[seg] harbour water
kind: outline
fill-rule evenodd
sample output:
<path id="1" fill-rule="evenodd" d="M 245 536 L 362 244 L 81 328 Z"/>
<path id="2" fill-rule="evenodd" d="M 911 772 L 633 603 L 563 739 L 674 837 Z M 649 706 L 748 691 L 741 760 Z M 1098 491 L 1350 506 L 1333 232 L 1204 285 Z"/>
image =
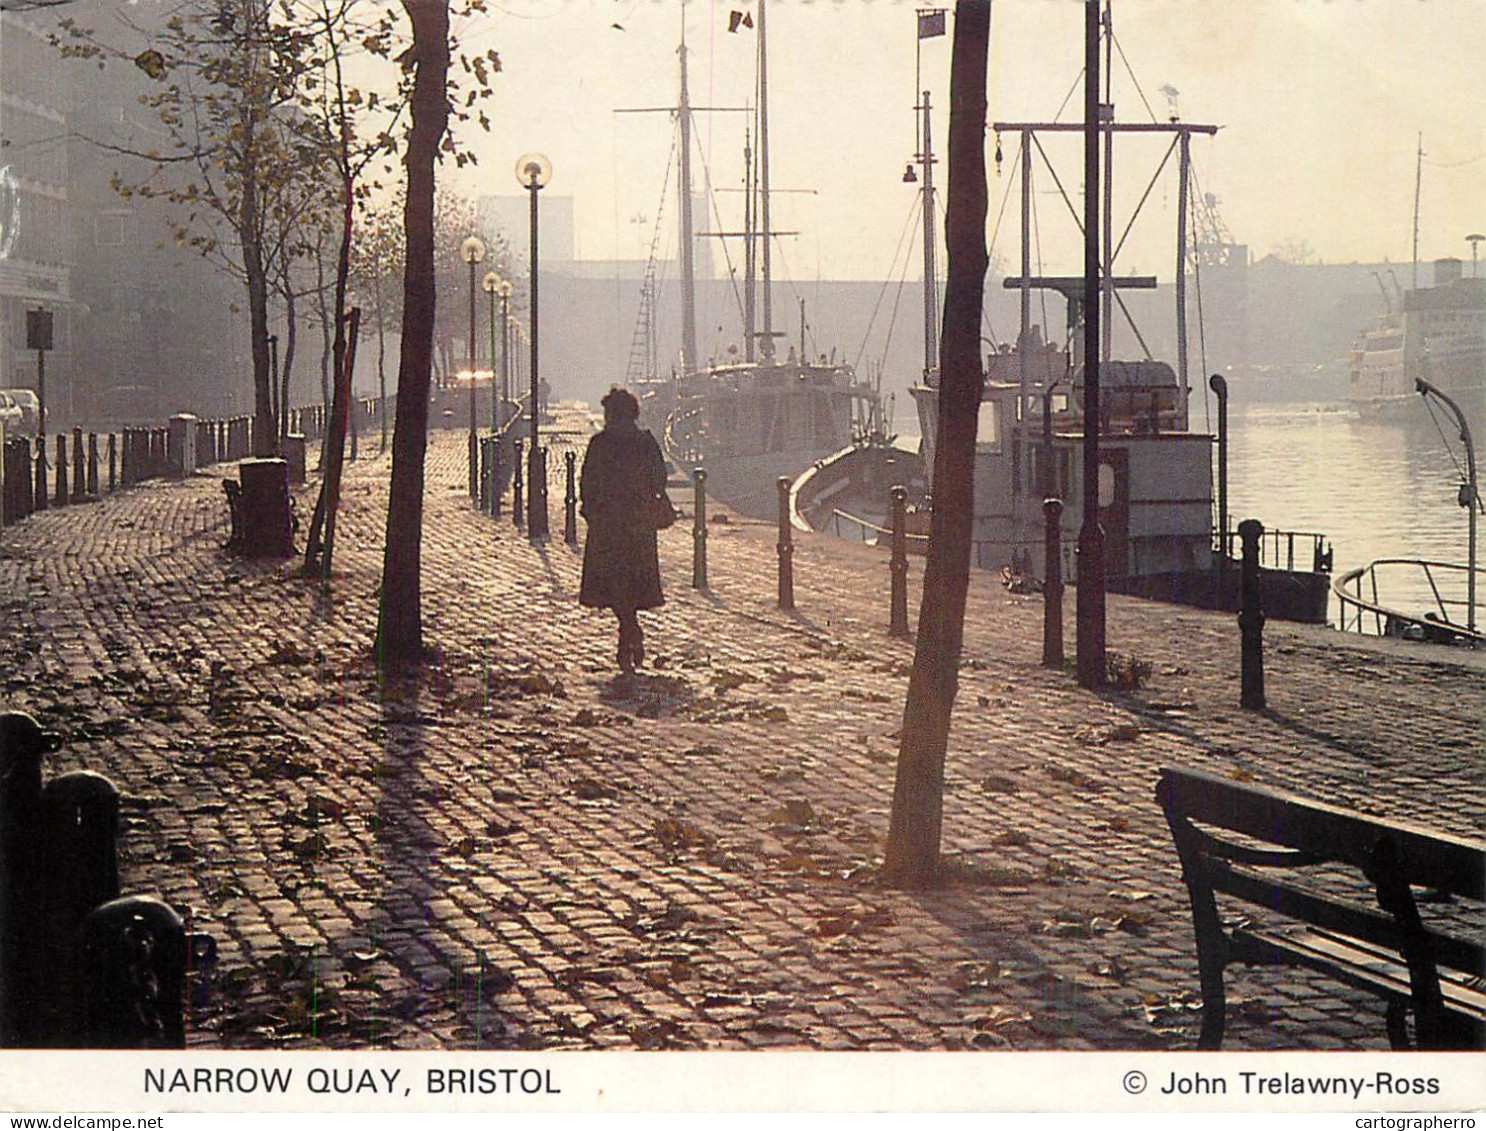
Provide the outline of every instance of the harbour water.
<path id="1" fill-rule="evenodd" d="M 1233 520 L 1256 517 L 1269 528 L 1323 532 L 1333 545 L 1336 574 L 1389 557 L 1465 564 L 1468 552 L 1467 512 L 1456 501 L 1464 459 L 1457 433 L 1446 425 L 1443 437 L 1421 400 L 1418 424 L 1408 427 L 1365 421 L 1346 403 L 1260 403 L 1229 405 L 1229 504 Z M 1379 603 L 1404 612 L 1422 613 L 1434 607 L 1433 595 L 1422 571 L 1391 567 L 1379 573 Z M 1339 616 L 1334 599 L 1330 611 L 1333 621 Z"/>

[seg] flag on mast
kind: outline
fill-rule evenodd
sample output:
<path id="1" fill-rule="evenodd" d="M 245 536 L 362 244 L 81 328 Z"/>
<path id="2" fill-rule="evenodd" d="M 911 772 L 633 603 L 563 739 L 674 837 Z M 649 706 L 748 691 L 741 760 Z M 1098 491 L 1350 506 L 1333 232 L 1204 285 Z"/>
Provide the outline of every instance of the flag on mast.
<path id="1" fill-rule="evenodd" d="M 734 10 L 730 12 L 728 32 L 736 33 L 740 27 L 754 28 L 754 23 L 751 13 Z"/>
<path id="2" fill-rule="evenodd" d="M 946 9 L 941 9 L 918 10 L 918 39 L 942 36 L 946 34 Z"/>

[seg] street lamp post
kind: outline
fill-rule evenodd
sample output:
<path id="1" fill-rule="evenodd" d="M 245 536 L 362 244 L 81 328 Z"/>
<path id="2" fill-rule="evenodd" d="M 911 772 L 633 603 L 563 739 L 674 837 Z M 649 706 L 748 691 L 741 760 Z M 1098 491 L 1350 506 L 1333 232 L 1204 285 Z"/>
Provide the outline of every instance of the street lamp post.
<path id="1" fill-rule="evenodd" d="M 486 252 L 485 243 L 473 234 L 461 243 L 461 256 L 469 267 L 469 330 L 468 349 L 469 369 L 468 472 L 468 485 L 471 498 L 478 499 L 478 443 L 476 427 L 476 404 L 475 381 L 477 361 L 476 332 L 476 267 L 484 259 Z"/>
<path id="2" fill-rule="evenodd" d="M 519 157 L 516 167 L 517 178 L 530 193 L 530 281 L 529 286 L 530 308 L 530 439 L 528 475 L 528 535 L 532 541 L 544 540 L 548 533 L 544 456 L 539 445 L 539 411 L 538 234 L 538 193 L 550 180 L 552 169 L 550 161 L 544 155 L 533 153 Z"/>
<path id="3" fill-rule="evenodd" d="M 489 339 L 491 371 L 491 413 L 492 435 L 498 434 L 501 421 L 501 391 L 497 383 L 495 370 L 497 318 L 496 301 L 499 296 L 503 281 L 496 271 L 490 271 L 482 279 L 482 288 L 489 297 Z"/>

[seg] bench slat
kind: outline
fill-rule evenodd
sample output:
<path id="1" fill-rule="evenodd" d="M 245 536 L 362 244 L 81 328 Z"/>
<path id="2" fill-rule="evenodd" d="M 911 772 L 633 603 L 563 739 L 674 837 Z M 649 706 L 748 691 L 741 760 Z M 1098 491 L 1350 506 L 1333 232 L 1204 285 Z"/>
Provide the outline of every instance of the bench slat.
<path id="1" fill-rule="evenodd" d="M 1388 953 L 1318 929 L 1301 927 L 1284 929 L 1241 929 L 1234 934 L 1247 945 L 1274 949 L 1284 955 L 1285 960 L 1319 970 L 1357 987 L 1406 1004 L 1413 998 L 1407 965 Z M 1486 992 L 1457 978 L 1441 977 L 1440 988 L 1446 1009 L 1469 1018 L 1478 1024 L 1486 1024 Z"/>
<path id="2" fill-rule="evenodd" d="M 1402 932 L 1391 917 L 1337 897 L 1323 897 L 1297 886 L 1241 868 L 1212 866 L 1209 871 L 1213 887 L 1257 906 L 1267 908 L 1287 917 L 1302 920 L 1319 928 L 1338 932 L 1355 939 L 1388 948 L 1396 955 L 1402 946 Z M 1486 975 L 1486 952 L 1478 942 L 1467 941 L 1440 931 L 1426 929 L 1425 934 L 1437 964 L 1474 976 Z"/>
<path id="3" fill-rule="evenodd" d="M 1486 899 L 1486 843 L 1432 831 L 1403 822 L 1367 817 L 1343 809 L 1195 771 L 1166 769 L 1161 772 L 1171 807 L 1179 814 L 1265 841 L 1366 869 L 1380 830 L 1390 833 L 1396 843 L 1400 868 L 1412 880 L 1476 900 Z"/>

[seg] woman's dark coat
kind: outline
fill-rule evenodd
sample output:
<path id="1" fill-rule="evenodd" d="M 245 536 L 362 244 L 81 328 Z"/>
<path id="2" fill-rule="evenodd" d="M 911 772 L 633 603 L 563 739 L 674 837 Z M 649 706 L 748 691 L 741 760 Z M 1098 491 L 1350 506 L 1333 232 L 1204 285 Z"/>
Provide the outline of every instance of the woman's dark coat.
<path id="1" fill-rule="evenodd" d="M 663 605 L 655 529 L 641 519 L 644 500 L 665 491 L 666 465 L 654 435 L 628 421 L 613 421 L 591 439 L 583 462 L 580 487 L 581 509 L 587 525 L 579 603 L 591 608 L 646 609 Z"/>

